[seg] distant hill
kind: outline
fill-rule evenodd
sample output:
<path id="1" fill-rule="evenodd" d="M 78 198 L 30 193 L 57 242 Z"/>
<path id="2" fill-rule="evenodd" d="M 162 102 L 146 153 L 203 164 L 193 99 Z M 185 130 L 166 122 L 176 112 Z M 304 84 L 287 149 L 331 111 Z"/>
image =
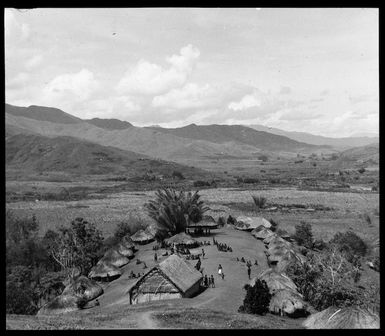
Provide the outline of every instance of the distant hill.
<path id="1" fill-rule="evenodd" d="M 109 130 L 120 130 L 129 128 L 133 126 L 132 124 L 126 121 L 122 121 L 117 119 L 106 119 L 95 118 L 91 119 L 85 119 L 86 122 L 95 125 L 95 126 Z"/>
<path id="2" fill-rule="evenodd" d="M 190 175 L 204 175 L 205 172 L 197 168 L 193 168 L 173 163 L 160 160 L 155 160 L 140 154 L 111 147 L 102 146 L 97 144 L 71 137 L 60 137 L 50 138 L 38 135 L 31 135 L 17 134 L 6 138 L 6 167 L 21 170 L 32 172 L 48 172 L 48 171 L 73 173 L 80 174 L 116 174 L 121 173 L 126 175 L 135 174 L 143 174 L 150 169 L 155 173 L 166 174 L 170 174 L 174 170 L 179 170 L 187 177 Z"/>
<path id="3" fill-rule="evenodd" d="M 237 125 L 199 125 L 191 124 L 187 126 L 179 128 L 168 128 L 150 127 L 150 129 L 180 137 L 191 139 L 208 141 L 221 144 L 229 142 L 244 144 L 265 150 L 278 151 L 299 151 L 299 150 L 316 148 L 316 146 L 303 143 L 281 136 L 262 131 L 257 131 L 245 126 Z"/>
<path id="4" fill-rule="evenodd" d="M 374 143 L 379 142 L 379 137 L 369 137 L 365 136 L 355 137 L 348 137 L 338 138 L 326 137 L 303 132 L 286 131 L 275 128 L 258 125 L 248 125 L 246 126 L 259 131 L 264 131 L 273 134 L 284 136 L 297 141 L 307 143 L 309 144 L 323 146 L 321 145 L 331 146 L 337 149 L 345 149 L 355 147 L 368 145 Z"/>
<path id="5" fill-rule="evenodd" d="M 28 107 L 22 107 L 14 106 L 9 104 L 5 104 L 5 112 L 12 115 L 24 117 L 37 120 L 43 121 L 47 121 L 62 124 L 73 124 L 83 122 L 82 119 L 76 117 L 70 114 L 66 113 L 59 109 L 55 108 L 38 106 L 32 105 Z"/>

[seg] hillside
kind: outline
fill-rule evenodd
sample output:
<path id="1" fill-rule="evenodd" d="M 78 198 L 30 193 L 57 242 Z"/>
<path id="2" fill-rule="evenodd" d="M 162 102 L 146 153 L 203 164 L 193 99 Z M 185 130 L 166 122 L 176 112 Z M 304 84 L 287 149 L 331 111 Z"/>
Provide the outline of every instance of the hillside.
<path id="1" fill-rule="evenodd" d="M 38 106 L 32 105 L 28 107 L 22 107 L 14 106 L 9 104 L 5 104 L 5 112 L 12 115 L 24 117 L 37 120 L 44 121 L 49 121 L 54 123 L 65 124 L 74 124 L 82 122 L 82 119 L 76 117 L 70 114 L 66 113 L 59 109 L 55 108 Z"/>
<path id="2" fill-rule="evenodd" d="M 50 138 L 38 135 L 31 135 L 17 134 L 6 138 L 6 165 L 7 169 L 12 169 L 23 170 L 31 172 L 64 172 L 80 174 L 123 174 L 128 175 L 143 174 L 150 168 L 154 173 L 165 174 L 169 174 L 174 170 L 179 170 L 187 176 L 194 174 L 204 175 L 205 172 L 196 168 L 192 168 L 164 161 L 154 160 L 137 153 L 104 146 L 71 137 L 62 137 Z"/>
<path id="3" fill-rule="evenodd" d="M 379 142 L 379 138 L 377 137 L 359 136 L 338 138 L 326 137 L 303 132 L 286 131 L 272 127 L 268 127 L 260 125 L 244 125 L 246 126 L 259 131 L 264 131 L 273 134 L 284 136 L 297 141 L 320 146 L 331 146 L 339 149 L 343 149 L 368 145 L 374 143 Z"/>
<path id="4" fill-rule="evenodd" d="M 106 119 L 95 118 L 91 119 L 85 119 L 84 121 L 88 122 L 87 123 L 95 125 L 95 126 L 109 130 L 120 130 L 128 128 L 133 126 L 132 124 L 126 121 L 122 121 L 117 119 Z"/>
<path id="5" fill-rule="evenodd" d="M 173 128 L 151 128 L 161 132 L 174 135 L 179 137 L 198 140 L 198 139 L 220 144 L 233 141 L 234 142 L 254 146 L 259 149 L 275 151 L 294 151 L 317 148 L 315 146 L 298 142 L 285 137 L 262 131 L 257 131 L 241 125 L 199 125 L 191 124 L 184 127 L 172 129 Z"/>

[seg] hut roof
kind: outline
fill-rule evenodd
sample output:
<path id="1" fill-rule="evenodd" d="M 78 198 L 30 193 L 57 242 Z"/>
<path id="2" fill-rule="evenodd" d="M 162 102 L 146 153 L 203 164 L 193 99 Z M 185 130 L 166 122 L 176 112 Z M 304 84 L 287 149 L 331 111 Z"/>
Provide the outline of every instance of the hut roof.
<path id="1" fill-rule="evenodd" d="M 103 292 L 103 290 L 101 286 L 100 286 L 94 281 L 90 279 L 85 276 L 81 276 L 77 278 L 71 283 L 63 290 L 62 295 L 70 294 L 73 295 L 80 295 L 88 301 L 92 300 L 104 293 Z"/>
<path id="2" fill-rule="evenodd" d="M 181 232 L 167 239 L 165 239 L 165 243 L 169 245 L 171 245 L 174 243 L 177 245 L 182 244 L 192 246 L 197 244 L 197 241 L 189 235 L 183 232 Z"/>
<path id="3" fill-rule="evenodd" d="M 218 227 L 218 224 L 214 221 L 212 221 L 210 220 L 205 218 L 200 221 L 196 223 L 192 222 L 191 222 L 186 226 L 189 228 L 207 228 L 214 229 Z"/>
<path id="4" fill-rule="evenodd" d="M 37 315 L 60 314 L 66 313 L 79 310 L 79 304 L 81 300 L 81 297 L 73 294 L 68 294 L 64 295 L 60 295 L 54 298 L 54 299 L 47 303 L 38 311 Z"/>
<path id="5" fill-rule="evenodd" d="M 253 229 L 252 234 L 253 236 L 258 239 L 264 239 L 272 235 L 274 235 L 274 233 L 270 230 L 266 228 L 265 228 L 260 231 L 256 232 Z"/>
<path id="6" fill-rule="evenodd" d="M 304 301 L 302 296 L 297 292 L 291 290 L 283 289 L 275 292 L 270 301 L 269 308 L 270 312 L 278 312 L 281 310 L 288 314 L 293 314 L 299 310 L 306 310 L 307 306 L 306 302 Z"/>
<path id="7" fill-rule="evenodd" d="M 130 235 L 128 235 L 124 236 L 121 240 L 121 244 L 122 244 L 127 248 L 131 248 L 131 249 L 135 247 L 135 243 L 134 242 L 131 238 Z"/>
<path id="8" fill-rule="evenodd" d="M 129 259 L 118 252 L 115 248 L 110 248 L 112 249 L 107 250 L 104 255 L 100 260 L 101 261 L 105 263 L 110 264 L 117 267 L 120 267 L 127 264 L 129 261 Z"/>
<path id="9" fill-rule="evenodd" d="M 278 237 L 276 233 L 273 232 L 273 234 L 266 237 L 263 241 L 265 244 L 270 244 L 270 242 L 274 239 Z"/>
<path id="10" fill-rule="evenodd" d="M 288 246 L 292 245 L 289 242 L 277 235 L 276 236 L 272 238 L 269 242 L 269 247 L 272 244 L 283 244 Z"/>
<path id="11" fill-rule="evenodd" d="M 256 217 L 240 216 L 236 218 L 236 229 L 238 225 L 242 230 L 242 227 L 246 227 L 246 230 L 251 230 L 256 229 L 261 225 L 266 228 L 270 229 L 272 226 L 272 224 L 264 218 L 262 217 Z"/>
<path id="12" fill-rule="evenodd" d="M 278 235 L 283 238 L 290 238 L 291 236 L 289 232 L 285 230 L 281 229 L 280 228 Z"/>
<path id="13" fill-rule="evenodd" d="M 116 247 L 116 251 L 117 249 L 118 253 L 129 259 L 134 257 L 134 253 L 132 249 L 133 248 L 127 248 L 121 241 Z"/>
<path id="14" fill-rule="evenodd" d="M 303 326 L 309 329 L 376 329 L 380 328 L 380 320 L 378 314 L 368 309 L 357 307 L 346 307 L 344 308 L 330 307 L 322 311 L 311 315 L 303 322 Z"/>
<path id="15" fill-rule="evenodd" d="M 147 231 L 146 231 L 142 229 L 140 230 L 138 230 L 135 234 L 131 236 L 131 238 L 134 242 L 138 242 L 141 243 L 153 240 L 155 236 Z"/>
<path id="16" fill-rule="evenodd" d="M 107 274 L 111 277 L 119 276 L 123 274 L 122 273 L 119 268 L 111 264 L 106 263 L 99 260 L 99 261 L 91 270 L 88 276 L 88 277 L 93 278 L 98 278 L 98 277 L 102 278 L 106 278 Z"/>
<path id="17" fill-rule="evenodd" d="M 144 278 L 151 272 L 156 268 L 170 280 L 180 291 L 184 293 L 200 280 L 202 279 L 202 274 L 190 265 L 182 258 L 175 254 L 173 254 L 157 265 L 152 268 L 147 272 L 143 276 L 133 283 L 129 290 L 130 291 Z"/>
<path id="18" fill-rule="evenodd" d="M 294 290 L 292 291 L 297 291 L 297 287 L 295 284 L 286 274 L 276 272 L 271 268 L 264 271 L 250 281 L 250 285 L 254 287 L 256 279 L 258 279 L 266 281 L 267 287 L 268 285 L 269 290 L 272 294 L 279 290 L 283 289 Z"/>

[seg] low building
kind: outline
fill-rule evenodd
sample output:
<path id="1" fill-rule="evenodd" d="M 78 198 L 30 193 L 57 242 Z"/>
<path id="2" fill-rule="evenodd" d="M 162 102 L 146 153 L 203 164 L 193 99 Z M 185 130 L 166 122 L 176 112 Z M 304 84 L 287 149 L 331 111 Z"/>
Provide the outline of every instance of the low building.
<path id="1" fill-rule="evenodd" d="M 200 289 L 200 284 L 202 277 L 201 273 L 196 270 L 178 255 L 173 254 L 163 261 L 151 269 L 141 277 L 129 288 L 128 292 L 130 300 L 130 304 L 134 304 L 160 300 L 186 298 L 191 297 L 198 293 Z"/>

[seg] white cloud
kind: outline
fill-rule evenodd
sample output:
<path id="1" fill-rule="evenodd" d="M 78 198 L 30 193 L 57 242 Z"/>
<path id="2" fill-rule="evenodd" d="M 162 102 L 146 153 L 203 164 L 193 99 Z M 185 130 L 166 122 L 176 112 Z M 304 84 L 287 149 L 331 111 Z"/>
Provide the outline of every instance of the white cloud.
<path id="1" fill-rule="evenodd" d="M 256 94 L 248 94 L 250 95 L 246 95 L 238 102 L 231 102 L 228 106 L 229 109 L 236 111 L 243 110 L 253 107 L 258 106 L 258 107 L 261 106 L 261 102 L 259 98 L 259 97 L 256 96 Z"/>
<path id="2" fill-rule="evenodd" d="M 9 90 L 10 89 L 16 89 L 22 87 L 26 87 L 28 82 L 30 78 L 30 76 L 29 74 L 24 72 L 20 72 L 14 77 L 10 79 L 9 80 L 6 75 L 6 88 Z"/>
<path id="3" fill-rule="evenodd" d="M 171 57 L 167 57 L 166 60 L 171 66 L 167 69 L 166 69 L 159 65 L 148 62 L 144 60 L 139 61 L 136 66 L 128 70 L 121 80 L 119 82 L 116 88 L 119 94 L 128 94 L 151 95 L 161 94 L 171 89 L 179 87 L 185 84 L 200 54 L 199 50 L 191 45 L 189 45 L 180 49 L 180 55 L 172 55 Z"/>

